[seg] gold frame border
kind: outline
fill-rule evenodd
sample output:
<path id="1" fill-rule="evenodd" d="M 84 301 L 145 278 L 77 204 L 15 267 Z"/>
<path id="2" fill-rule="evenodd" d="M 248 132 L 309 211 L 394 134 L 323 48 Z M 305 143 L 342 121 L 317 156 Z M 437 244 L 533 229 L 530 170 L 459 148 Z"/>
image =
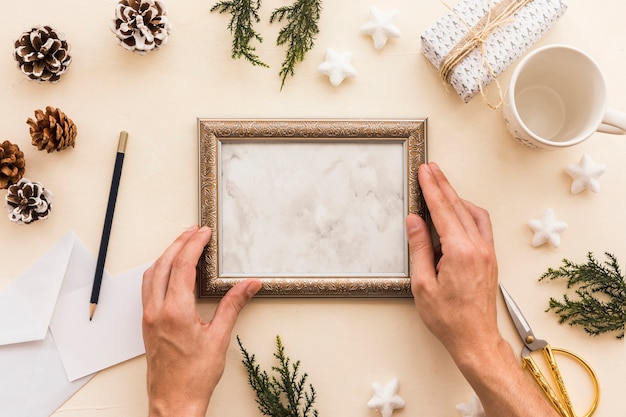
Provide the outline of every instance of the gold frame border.
<path id="1" fill-rule="evenodd" d="M 426 119 L 369 120 L 363 119 L 343 120 L 277 119 L 243 120 L 198 118 L 199 157 L 199 224 L 209 226 L 213 231 L 211 240 L 203 252 L 198 265 L 198 296 L 203 297 L 222 296 L 233 286 L 246 278 L 219 277 L 218 236 L 218 206 L 219 142 L 224 141 L 252 142 L 256 141 L 345 142 L 368 142 L 391 141 L 402 143 L 405 150 L 406 160 L 408 212 L 418 214 L 428 220 L 427 209 L 418 183 L 417 172 L 419 165 L 426 162 Z M 333 277 L 260 277 L 263 285 L 258 295 L 270 296 L 341 297 L 411 297 L 410 276 L 362 277 L 347 276 Z"/>

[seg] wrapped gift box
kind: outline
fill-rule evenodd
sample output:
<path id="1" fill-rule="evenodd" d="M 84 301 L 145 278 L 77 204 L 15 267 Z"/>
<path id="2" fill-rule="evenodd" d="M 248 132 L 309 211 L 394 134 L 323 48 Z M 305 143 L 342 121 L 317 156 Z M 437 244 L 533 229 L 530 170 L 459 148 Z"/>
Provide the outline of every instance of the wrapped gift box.
<path id="1" fill-rule="evenodd" d="M 502 0 L 509 4 L 518 3 L 520 8 L 487 36 L 482 45 L 474 49 L 450 71 L 446 81 L 450 83 L 464 102 L 468 101 L 523 54 L 531 46 L 549 30 L 564 13 L 567 7 L 562 0 Z M 439 71 L 444 59 L 460 42 L 464 43 L 468 38 L 473 38 L 485 21 L 492 21 L 496 18 L 494 10 L 501 1 L 493 0 L 460 0 L 455 8 L 441 18 L 431 27 L 424 32 L 421 37 L 422 52 Z"/>

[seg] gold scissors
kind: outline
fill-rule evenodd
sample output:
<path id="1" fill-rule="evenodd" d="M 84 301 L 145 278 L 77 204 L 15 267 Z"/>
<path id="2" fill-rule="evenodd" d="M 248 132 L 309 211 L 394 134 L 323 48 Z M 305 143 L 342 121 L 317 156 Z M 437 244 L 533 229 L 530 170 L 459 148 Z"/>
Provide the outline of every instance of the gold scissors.
<path id="1" fill-rule="evenodd" d="M 564 349 L 552 348 L 548 342 L 544 340 L 537 339 L 519 308 L 504 287 L 500 283 L 500 288 L 509 313 L 524 345 L 521 355 L 523 368 L 528 369 L 532 376 L 561 417 L 577 417 L 566 389 L 558 366 L 554 356 L 554 352 L 566 355 L 578 362 L 590 374 L 594 389 L 594 399 L 590 409 L 582 416 L 587 417 L 592 416 L 596 410 L 600 396 L 599 382 L 595 373 L 588 363 L 577 355 Z M 530 354 L 542 349 L 542 351 L 559 392 L 558 396 L 548 382 L 535 361 Z"/>

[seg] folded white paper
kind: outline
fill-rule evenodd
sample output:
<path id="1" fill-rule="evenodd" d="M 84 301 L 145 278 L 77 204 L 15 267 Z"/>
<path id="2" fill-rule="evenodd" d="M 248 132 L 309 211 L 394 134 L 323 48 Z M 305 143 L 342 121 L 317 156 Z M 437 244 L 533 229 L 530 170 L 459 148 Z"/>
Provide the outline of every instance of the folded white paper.
<path id="1" fill-rule="evenodd" d="M 36 341 L 9 345 L 0 347 L 0 412 L 0 417 L 48 417 L 70 397 L 91 379 L 95 375 L 90 375 L 72 382 L 68 381 L 58 350 L 49 331 L 45 339 Z"/>
<path id="2" fill-rule="evenodd" d="M 10 284 L 0 295 L 0 342 L 0 383 L 0 417 L 48 417 L 99 370 L 138 356 L 144 352 L 141 330 L 141 307 L 140 290 L 144 266 L 112 277 L 105 272 L 99 306 L 93 321 L 89 322 L 89 299 L 96 259 L 73 234 L 69 233 Z"/>
<path id="3" fill-rule="evenodd" d="M 104 272 L 98 306 L 93 319 L 89 321 L 89 302 L 91 291 L 91 284 L 59 296 L 50 327 L 60 353 L 68 378 L 72 381 L 142 354 L 145 352 L 142 335 L 141 322 L 142 311 L 141 300 L 141 277 L 146 267 L 140 267 L 113 277 Z"/>
<path id="4" fill-rule="evenodd" d="M 48 328 L 68 264 L 75 240 L 73 235 L 69 234 L 40 258 L 23 274 L 11 283 L 0 295 L 0 345 L 38 340 L 42 340 L 46 335 Z"/>

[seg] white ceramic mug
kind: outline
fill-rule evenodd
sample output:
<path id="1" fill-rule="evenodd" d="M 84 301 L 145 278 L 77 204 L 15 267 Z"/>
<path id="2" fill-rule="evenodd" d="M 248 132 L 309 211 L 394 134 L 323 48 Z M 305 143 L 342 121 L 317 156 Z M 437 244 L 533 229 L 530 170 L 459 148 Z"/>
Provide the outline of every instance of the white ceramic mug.
<path id="1" fill-rule="evenodd" d="M 503 112 L 508 131 L 521 143 L 532 148 L 557 149 L 574 145 L 586 140 L 596 131 L 614 134 L 626 134 L 626 113 L 607 108 L 607 88 L 604 76 L 599 66 L 589 55 L 575 48 L 563 45 L 550 45 L 535 50 L 522 59 L 514 71 L 504 99 Z"/>

